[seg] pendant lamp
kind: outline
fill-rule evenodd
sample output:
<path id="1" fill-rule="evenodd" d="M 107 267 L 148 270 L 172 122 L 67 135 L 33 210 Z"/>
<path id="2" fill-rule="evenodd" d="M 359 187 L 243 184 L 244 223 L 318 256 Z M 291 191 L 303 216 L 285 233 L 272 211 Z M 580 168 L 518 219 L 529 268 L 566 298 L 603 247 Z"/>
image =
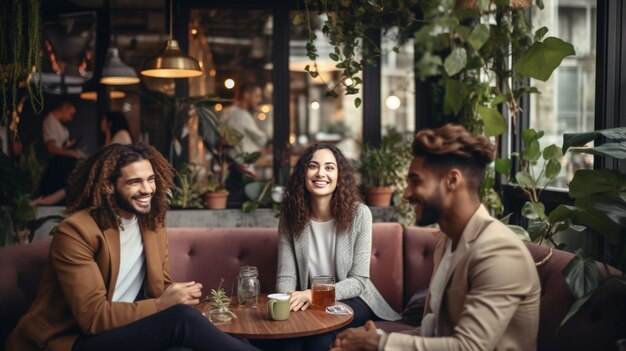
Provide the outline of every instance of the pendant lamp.
<path id="1" fill-rule="evenodd" d="M 203 73 L 198 61 L 186 55 L 181 51 L 177 41 L 173 39 L 172 29 L 173 21 L 173 0 L 170 0 L 170 28 L 169 39 L 163 52 L 158 55 L 147 60 L 144 65 L 141 74 L 145 76 L 160 78 L 188 78 L 200 76 Z"/>
<path id="2" fill-rule="evenodd" d="M 134 69 L 124 63 L 120 58 L 118 48 L 114 47 L 109 47 L 103 70 L 103 74 L 100 83 L 107 85 L 127 85 L 140 83 L 140 81 Z"/>

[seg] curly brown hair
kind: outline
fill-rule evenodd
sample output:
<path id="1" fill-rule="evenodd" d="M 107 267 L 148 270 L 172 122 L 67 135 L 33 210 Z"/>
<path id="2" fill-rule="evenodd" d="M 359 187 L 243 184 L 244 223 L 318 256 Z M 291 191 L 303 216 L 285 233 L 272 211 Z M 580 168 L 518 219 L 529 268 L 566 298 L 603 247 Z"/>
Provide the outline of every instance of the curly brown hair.
<path id="1" fill-rule="evenodd" d="M 299 237 L 310 219 L 311 213 L 311 201 L 310 194 L 306 188 L 305 179 L 308 165 L 315 152 L 321 149 L 327 149 L 332 152 L 337 161 L 338 173 L 337 186 L 333 194 L 331 202 L 331 213 L 336 222 L 337 233 L 340 234 L 349 230 L 355 215 L 357 204 L 362 201 L 354 175 L 353 167 L 337 147 L 330 144 L 316 144 L 307 148 L 295 167 L 293 172 L 288 181 L 283 198 L 280 222 L 280 226 L 284 226 L 292 236 Z"/>
<path id="2" fill-rule="evenodd" d="M 485 136 L 476 136 L 467 131 L 462 125 L 447 124 L 442 127 L 434 130 L 430 129 L 424 129 L 417 133 L 411 147 L 412 156 L 420 156 L 425 158 L 424 165 L 431 166 L 437 170 L 440 175 L 454 168 L 463 169 L 464 174 L 468 179 L 469 186 L 478 192 L 482 181 L 485 175 L 486 166 L 495 159 L 495 145 Z"/>
<path id="3" fill-rule="evenodd" d="M 139 222 L 142 226 L 152 230 L 164 225 L 168 204 L 166 196 L 168 189 L 172 188 L 174 172 L 172 168 L 162 155 L 153 147 L 145 144 L 131 144 L 127 145 L 113 144 L 99 150 L 93 155 L 79 165 L 72 175 L 69 182 L 68 204 L 65 212 L 71 214 L 84 209 L 89 209 L 92 216 L 101 229 L 116 228 L 121 225 L 121 221 L 115 193 L 107 190 L 115 187 L 116 181 L 120 177 L 122 168 L 129 164 L 147 159 L 151 163 L 155 176 L 156 188 L 152 200 L 152 209 L 148 215 L 138 215 Z"/>

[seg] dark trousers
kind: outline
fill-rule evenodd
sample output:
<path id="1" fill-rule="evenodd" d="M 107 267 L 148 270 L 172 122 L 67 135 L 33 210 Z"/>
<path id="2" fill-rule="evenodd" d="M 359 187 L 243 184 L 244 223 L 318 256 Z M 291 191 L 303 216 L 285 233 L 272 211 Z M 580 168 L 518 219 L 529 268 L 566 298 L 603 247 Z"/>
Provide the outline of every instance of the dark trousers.
<path id="1" fill-rule="evenodd" d="M 198 311 L 192 307 L 184 305 L 176 305 L 167 309 L 127 325 L 95 335 L 79 335 L 73 346 L 72 351 L 109 351 L 140 350 L 144 351 L 157 350 L 213 350 L 217 351 L 224 350 L 259 350 L 253 346 L 245 342 L 230 336 L 220 331 Z"/>
<path id="2" fill-rule="evenodd" d="M 256 346 L 264 350 L 299 351 L 327 351 L 334 342 L 337 334 L 344 330 L 350 328 L 363 326 L 369 320 L 377 320 L 377 318 L 369 307 L 359 298 L 353 298 L 341 301 L 351 307 L 354 312 L 354 318 L 352 322 L 345 326 L 335 331 L 322 334 L 305 337 L 276 340 L 252 340 L 251 342 Z M 290 312 L 294 314 L 299 312 Z"/>

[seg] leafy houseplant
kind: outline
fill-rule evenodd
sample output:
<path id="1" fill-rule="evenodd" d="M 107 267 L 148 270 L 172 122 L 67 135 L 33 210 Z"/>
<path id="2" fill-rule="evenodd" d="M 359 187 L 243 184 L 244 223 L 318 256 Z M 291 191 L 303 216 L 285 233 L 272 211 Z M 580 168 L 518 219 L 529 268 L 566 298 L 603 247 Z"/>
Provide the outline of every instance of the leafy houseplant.
<path id="1" fill-rule="evenodd" d="M 215 324 L 219 324 L 228 323 L 233 318 L 238 318 L 229 308 L 230 303 L 230 299 L 227 295 L 222 287 L 223 282 L 224 284 L 224 279 L 222 278 L 219 285 L 217 290 L 213 289 L 211 290 L 210 295 L 206 297 L 209 301 L 208 308 L 208 313 L 205 309 L 205 316 L 207 316 L 211 322 Z"/>
<path id="2" fill-rule="evenodd" d="M 193 168 L 193 164 L 186 164 L 180 169 L 175 171 L 176 176 L 175 181 L 175 186 L 173 190 L 171 198 L 169 199 L 171 207 L 182 208 L 202 208 L 203 206 L 201 201 L 202 193 L 201 186 L 196 181 L 197 172 Z"/>
<path id="3" fill-rule="evenodd" d="M 380 146 L 374 147 L 367 144 L 363 144 L 359 158 L 357 162 L 356 167 L 361 176 L 361 181 L 365 189 L 368 204 L 374 206 L 389 206 L 394 188 L 399 189 L 407 168 L 410 158 L 409 145 L 400 133 L 394 130 L 389 130 L 388 134 L 382 138 Z"/>

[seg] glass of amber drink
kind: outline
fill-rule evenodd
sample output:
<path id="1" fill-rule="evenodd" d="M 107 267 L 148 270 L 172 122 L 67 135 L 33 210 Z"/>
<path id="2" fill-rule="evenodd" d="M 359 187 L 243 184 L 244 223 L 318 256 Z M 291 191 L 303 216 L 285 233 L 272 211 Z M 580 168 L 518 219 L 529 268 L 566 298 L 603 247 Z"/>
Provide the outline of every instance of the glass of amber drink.
<path id="1" fill-rule="evenodd" d="M 334 277 L 330 276 L 314 276 L 312 279 L 312 307 L 316 309 L 324 309 L 335 304 L 335 281 Z"/>

